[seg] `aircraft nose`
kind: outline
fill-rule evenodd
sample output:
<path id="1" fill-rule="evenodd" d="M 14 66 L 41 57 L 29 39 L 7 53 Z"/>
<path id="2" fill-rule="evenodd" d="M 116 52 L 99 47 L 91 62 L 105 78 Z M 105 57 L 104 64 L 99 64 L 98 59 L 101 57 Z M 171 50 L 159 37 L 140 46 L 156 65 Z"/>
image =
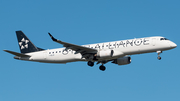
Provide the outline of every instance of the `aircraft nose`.
<path id="1" fill-rule="evenodd" d="M 178 46 L 173 42 L 171 42 L 170 45 L 172 48 L 176 48 Z"/>

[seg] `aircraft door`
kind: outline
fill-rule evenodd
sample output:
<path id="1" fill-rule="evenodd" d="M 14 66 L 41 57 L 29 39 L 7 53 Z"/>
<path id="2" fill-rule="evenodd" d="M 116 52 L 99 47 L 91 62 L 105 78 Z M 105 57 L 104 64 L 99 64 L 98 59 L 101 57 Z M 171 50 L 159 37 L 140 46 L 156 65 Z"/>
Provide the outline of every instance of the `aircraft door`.
<path id="1" fill-rule="evenodd" d="M 46 51 L 43 52 L 44 59 L 46 59 L 48 50 Z"/>
<path id="2" fill-rule="evenodd" d="M 152 38 L 152 46 L 155 46 L 156 42 L 156 38 Z"/>

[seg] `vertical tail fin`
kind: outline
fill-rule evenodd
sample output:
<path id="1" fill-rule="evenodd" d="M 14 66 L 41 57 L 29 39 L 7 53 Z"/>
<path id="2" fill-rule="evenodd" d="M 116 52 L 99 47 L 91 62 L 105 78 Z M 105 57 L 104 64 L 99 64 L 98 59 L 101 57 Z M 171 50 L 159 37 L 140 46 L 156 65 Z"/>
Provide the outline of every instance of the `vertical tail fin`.
<path id="1" fill-rule="evenodd" d="M 44 49 L 41 49 L 35 46 L 28 38 L 22 31 L 16 31 L 16 33 L 18 41 L 19 47 L 21 51 L 21 53 L 27 53 L 39 51 Z"/>

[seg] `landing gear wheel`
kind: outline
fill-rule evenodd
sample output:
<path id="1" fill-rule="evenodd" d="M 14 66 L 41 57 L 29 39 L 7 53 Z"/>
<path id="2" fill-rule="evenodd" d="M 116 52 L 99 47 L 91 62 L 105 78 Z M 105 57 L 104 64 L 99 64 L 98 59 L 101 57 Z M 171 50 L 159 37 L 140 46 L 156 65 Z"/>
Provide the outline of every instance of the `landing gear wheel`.
<path id="1" fill-rule="evenodd" d="M 99 67 L 100 70 L 105 71 L 106 69 L 106 67 L 102 65 Z"/>
<path id="2" fill-rule="evenodd" d="M 160 53 L 161 55 L 162 51 L 157 51 L 158 55 L 158 60 L 161 60 Z"/>
<path id="3" fill-rule="evenodd" d="M 161 60 L 161 58 L 162 57 L 158 56 L 158 60 Z"/>
<path id="4" fill-rule="evenodd" d="M 93 67 L 94 66 L 94 62 L 90 61 L 89 60 L 87 64 L 89 64 L 87 65 Z"/>

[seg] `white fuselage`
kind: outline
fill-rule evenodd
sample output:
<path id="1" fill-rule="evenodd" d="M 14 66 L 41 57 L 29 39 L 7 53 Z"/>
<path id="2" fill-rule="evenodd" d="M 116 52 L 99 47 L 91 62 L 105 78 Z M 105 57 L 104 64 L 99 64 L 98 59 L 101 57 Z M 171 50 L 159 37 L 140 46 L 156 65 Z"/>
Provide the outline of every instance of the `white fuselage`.
<path id="1" fill-rule="evenodd" d="M 147 37 L 145 38 L 141 38 L 133 39 L 118 41 L 109 42 L 93 44 L 85 45 L 82 46 L 96 49 L 99 51 L 106 50 L 112 50 L 115 52 L 119 53 L 119 54 L 113 57 L 106 58 L 106 60 L 110 60 L 128 55 L 138 54 L 147 53 L 153 52 L 162 51 L 168 50 L 176 47 L 176 44 L 169 40 L 162 40 L 160 39 L 164 37 Z M 39 62 L 52 63 L 63 63 L 79 61 L 89 61 L 84 58 L 83 58 L 81 54 L 74 51 L 70 49 L 62 48 L 60 48 L 56 49 L 50 49 L 36 52 L 28 53 L 26 54 L 32 56 L 28 58 L 26 58 L 21 57 L 20 60 L 35 61 Z"/>

